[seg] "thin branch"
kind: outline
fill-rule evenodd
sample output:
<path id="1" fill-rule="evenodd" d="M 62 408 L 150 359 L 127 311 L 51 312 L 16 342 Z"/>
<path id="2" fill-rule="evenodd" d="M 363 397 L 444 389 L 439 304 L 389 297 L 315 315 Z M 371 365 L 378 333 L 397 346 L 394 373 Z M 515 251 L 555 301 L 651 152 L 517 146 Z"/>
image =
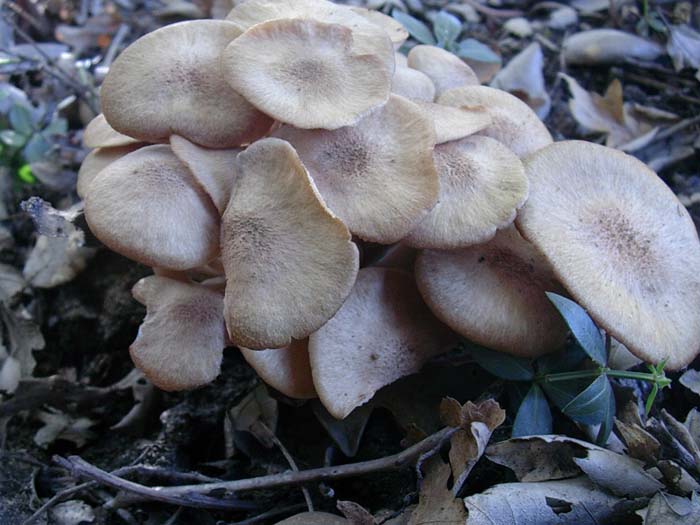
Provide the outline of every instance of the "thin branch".
<path id="1" fill-rule="evenodd" d="M 71 456 L 67 459 L 55 455 L 54 461 L 77 477 L 90 479 L 118 490 L 129 492 L 147 500 L 153 500 L 178 505 L 198 508 L 237 509 L 245 508 L 246 502 L 240 501 L 225 500 L 208 496 L 212 491 L 223 491 L 228 495 L 251 490 L 298 485 L 306 483 L 345 478 L 376 472 L 400 469 L 410 464 L 421 455 L 441 446 L 459 429 L 446 427 L 416 444 L 396 454 L 373 460 L 337 466 L 319 468 L 296 472 L 292 471 L 271 475 L 238 480 L 190 485 L 149 487 L 123 479 L 117 475 L 111 474 L 94 466 L 77 456 Z"/>
<path id="2" fill-rule="evenodd" d="M 481 3 L 477 0 L 463 0 L 463 3 L 469 5 L 488 18 L 511 18 L 523 16 L 523 11 L 517 10 L 495 9 Z"/>

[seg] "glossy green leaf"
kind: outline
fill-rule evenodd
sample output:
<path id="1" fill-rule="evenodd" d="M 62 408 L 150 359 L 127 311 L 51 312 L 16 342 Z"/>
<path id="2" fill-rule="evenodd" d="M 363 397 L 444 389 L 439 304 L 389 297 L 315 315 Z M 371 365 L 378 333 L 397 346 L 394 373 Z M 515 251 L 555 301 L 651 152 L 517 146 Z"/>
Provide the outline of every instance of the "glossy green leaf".
<path id="1" fill-rule="evenodd" d="M 478 347 L 471 347 L 470 352 L 472 356 L 478 364 L 492 374 L 503 379 L 517 381 L 526 381 L 533 380 L 535 376 L 534 370 L 530 360 L 513 356 L 507 354 Z"/>
<path id="2" fill-rule="evenodd" d="M 551 292 L 546 292 L 547 296 L 562 316 L 576 339 L 583 349 L 593 361 L 602 366 L 607 363 L 607 354 L 603 337 L 598 328 L 584 309 L 572 300 Z"/>
<path id="3" fill-rule="evenodd" d="M 500 63 L 502 58 L 484 44 L 474 39 L 467 39 L 460 42 L 459 45 L 457 55 L 466 59 L 471 59 L 479 62 L 494 63 Z"/>
<path id="4" fill-rule="evenodd" d="M 22 154 L 26 162 L 31 163 L 38 162 L 43 159 L 50 150 L 51 150 L 52 146 L 50 142 L 40 134 L 34 134 L 27 143 L 22 151 Z"/>
<path id="5" fill-rule="evenodd" d="M 54 118 L 42 132 L 42 134 L 46 136 L 59 135 L 65 135 L 68 130 L 68 124 L 66 119 L 62 118 Z"/>
<path id="6" fill-rule="evenodd" d="M 616 404 L 614 395 L 610 395 L 609 398 L 608 407 L 603 417 L 596 439 L 596 443 L 601 446 L 604 446 L 607 442 L 612 431 L 614 423 L 614 419 L 616 411 Z"/>
<path id="7" fill-rule="evenodd" d="M 547 395 L 556 406 L 562 409 L 586 389 L 592 382 L 590 379 L 573 379 L 573 380 L 550 382 L 542 382 L 541 385 Z"/>
<path id="8" fill-rule="evenodd" d="M 512 431 L 512 437 L 519 437 L 531 435 L 552 434 L 552 415 L 546 398 L 538 385 L 533 384 L 521 404 L 516 415 Z"/>
<path id="9" fill-rule="evenodd" d="M 32 184 L 36 182 L 36 179 L 32 172 L 31 168 L 29 164 L 26 164 L 19 168 L 18 172 L 18 176 L 20 180 L 28 184 Z"/>
<path id="10" fill-rule="evenodd" d="M 425 23 L 404 12 L 397 9 L 392 10 L 392 17 L 404 26 L 406 30 L 410 33 L 413 38 L 423 44 L 431 45 L 435 45 L 436 42 L 431 30 Z"/>
<path id="11" fill-rule="evenodd" d="M 8 116 L 12 128 L 21 135 L 29 136 L 33 131 L 31 111 L 21 104 L 14 104 L 10 109 Z"/>
<path id="12" fill-rule="evenodd" d="M 601 375 L 594 381 L 582 392 L 561 409 L 568 416 L 576 421 L 586 424 L 599 424 L 604 420 L 609 410 L 610 402 L 610 398 L 613 394 L 608 377 L 605 375 Z"/>
<path id="13" fill-rule="evenodd" d="M 566 372 L 575 370 L 578 366 L 587 356 L 578 344 L 573 343 L 567 345 L 564 349 L 543 356 L 537 359 L 535 363 L 538 372 L 542 374 Z"/>
<path id="14" fill-rule="evenodd" d="M 437 39 L 437 46 L 444 48 L 452 47 L 452 45 L 456 40 L 462 30 L 462 23 L 458 18 L 451 14 L 441 10 L 436 16 L 433 22 L 433 31 Z"/>
<path id="15" fill-rule="evenodd" d="M 0 140 L 6 145 L 10 147 L 17 148 L 21 148 L 27 141 L 28 137 L 21 134 L 13 130 L 6 130 L 0 131 Z"/>

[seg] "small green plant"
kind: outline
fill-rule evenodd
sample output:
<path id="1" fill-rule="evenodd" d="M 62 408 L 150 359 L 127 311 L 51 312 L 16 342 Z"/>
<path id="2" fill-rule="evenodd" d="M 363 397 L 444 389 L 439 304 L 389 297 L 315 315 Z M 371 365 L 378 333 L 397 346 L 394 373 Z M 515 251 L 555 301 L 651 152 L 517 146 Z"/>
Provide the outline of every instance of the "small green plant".
<path id="1" fill-rule="evenodd" d="M 463 28 L 462 23 L 456 16 L 441 10 L 434 18 L 432 29 L 420 20 L 402 11 L 395 9 L 392 12 L 392 17 L 402 24 L 414 39 L 422 44 L 438 46 L 451 52 L 462 58 L 475 60 L 480 62 L 493 63 L 500 63 L 502 59 L 487 46 L 477 40 L 470 38 L 458 41 Z"/>
<path id="2" fill-rule="evenodd" d="M 55 137 L 67 133 L 67 121 L 57 115 L 57 112 L 34 107 L 27 98 L 7 90 L 0 90 L 0 161 L 0 167 L 8 168 L 20 181 L 30 184 L 36 182 L 31 165 L 36 162 L 44 160 L 55 150 Z"/>
<path id="3" fill-rule="evenodd" d="M 637 23 L 636 28 L 637 33 L 644 36 L 649 36 L 651 30 L 655 31 L 662 34 L 667 34 L 668 30 L 667 26 L 659 12 L 655 10 L 650 10 L 648 0 L 644 0 L 642 3 L 642 13 L 641 17 Z"/>
<path id="4" fill-rule="evenodd" d="M 601 425 L 596 439 L 599 444 L 606 443 L 612 429 L 616 408 L 610 378 L 626 378 L 652 383 L 652 389 L 646 401 L 647 415 L 659 391 L 670 385 L 671 380 L 664 375 L 665 362 L 648 366 L 649 373 L 614 369 L 608 366 L 611 339 L 609 335 L 604 336 L 583 308 L 573 301 L 553 293 L 547 293 L 548 297 L 563 317 L 576 341 L 563 351 L 533 360 L 511 356 L 480 348 L 470 348 L 471 353 L 478 364 L 497 377 L 512 381 L 516 399 L 520 397 L 520 403 L 513 426 L 512 437 L 552 433 L 552 417 L 548 399 L 573 421 L 589 425 Z"/>

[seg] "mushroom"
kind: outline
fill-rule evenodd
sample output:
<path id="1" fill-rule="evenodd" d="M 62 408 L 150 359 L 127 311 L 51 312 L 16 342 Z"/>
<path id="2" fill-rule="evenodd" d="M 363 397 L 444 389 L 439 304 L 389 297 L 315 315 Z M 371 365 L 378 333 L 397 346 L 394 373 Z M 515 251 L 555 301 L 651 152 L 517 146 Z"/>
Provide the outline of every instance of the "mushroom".
<path id="1" fill-rule="evenodd" d="M 352 233 L 365 240 L 387 244 L 397 242 L 410 232 L 435 204 L 438 191 L 438 177 L 433 163 L 432 152 L 435 145 L 435 132 L 428 116 L 416 104 L 393 94 L 387 103 L 364 118 L 357 125 L 332 131 L 322 130 L 303 130 L 284 125 L 274 134 L 288 141 L 294 146 L 327 205 L 348 227 Z"/>
<path id="2" fill-rule="evenodd" d="M 478 133 L 491 137 L 501 142 L 522 159 L 526 156 L 552 143 L 552 138 L 550 133 L 531 108 L 521 100 L 510 94 L 500 90 L 484 86 L 468 86 L 450 90 L 439 96 L 437 102 L 445 105 L 459 107 L 468 107 L 481 106 L 487 109 L 492 119 L 492 124 Z"/>
<path id="3" fill-rule="evenodd" d="M 197 182 L 213 201 L 220 214 L 223 214 L 231 196 L 231 189 L 235 175 L 235 158 L 241 150 L 237 148 L 217 150 L 204 148 L 197 145 L 178 135 L 171 135 L 170 144 L 174 153 L 189 169 Z"/>
<path id="4" fill-rule="evenodd" d="M 399 49 L 405 42 L 408 38 L 409 34 L 402 24 L 395 19 L 379 11 L 357 6 L 350 6 L 351 11 L 361 16 L 371 23 L 377 26 L 387 33 L 395 49 Z"/>
<path id="5" fill-rule="evenodd" d="M 436 146 L 434 154 L 435 163 L 440 179 L 440 190 L 438 202 L 428 215 L 403 241 L 410 246 L 422 248 L 445 249 L 458 248 L 485 242 L 494 236 L 497 230 L 511 224 L 515 218 L 516 212 L 524 203 L 528 192 L 528 182 L 523 165 L 517 156 L 499 142 L 488 137 L 473 136 Z"/>
<path id="6" fill-rule="evenodd" d="M 530 182 L 530 196 L 516 220 L 516 225 L 523 235 L 540 249 L 552 265 L 559 279 L 577 302 L 587 309 L 592 318 L 636 355 L 648 362 L 657 362 L 667 359 L 667 369 L 676 370 L 690 363 L 700 350 L 700 247 L 697 231 L 688 212 L 662 180 L 644 164 L 633 157 L 613 149 L 581 141 L 565 141 L 550 145 L 526 159 L 525 166 Z"/>
<path id="7" fill-rule="evenodd" d="M 227 279 L 225 299 L 225 315 L 229 336 L 236 345 L 254 349 L 278 348 L 289 345 L 292 339 L 303 339 L 333 316 L 350 292 L 358 271 L 359 255 L 346 226 L 328 210 L 293 148 L 287 143 L 274 137 L 255 142 L 237 157 L 237 176 L 232 187 L 232 196 L 222 220 L 222 259 Z"/>
<path id="8" fill-rule="evenodd" d="M 214 148 L 231 148 L 250 142 L 264 135 L 272 125 L 272 120 L 257 110 L 227 84 L 223 77 L 220 66 L 220 55 L 229 42 L 240 36 L 241 32 L 234 24 L 216 20 L 195 20 L 168 25 L 143 36 L 126 48 L 112 65 L 101 88 L 101 101 L 105 117 L 110 125 L 119 132 L 147 142 L 166 142 L 171 134 L 178 134 L 202 146 Z"/>
<path id="9" fill-rule="evenodd" d="M 113 129 L 106 120 L 103 114 L 99 114 L 89 122 L 84 131 L 83 136 L 83 145 L 88 148 L 118 147 L 129 146 L 141 141 L 120 133 Z"/>
<path id="10" fill-rule="evenodd" d="M 408 374 L 416 373 L 428 359 L 448 349 L 453 337 L 432 315 L 421 299 L 410 273 L 388 268 L 363 268 L 359 273 L 352 292 L 335 316 L 309 337 L 309 353 L 314 383 L 321 402 L 334 417 L 341 419 L 347 416 L 353 409 L 369 400 L 378 389 Z"/>
<path id="11" fill-rule="evenodd" d="M 115 251 L 146 265 L 174 270 L 185 270 L 204 265 L 218 254 L 219 215 L 208 197 L 195 181 L 187 167 L 179 161 L 167 145 L 150 145 L 129 153 L 108 165 L 89 184 L 89 190 L 85 196 L 85 216 L 92 232 L 105 244 Z"/>
<path id="12" fill-rule="evenodd" d="M 489 111 L 484 106 L 463 107 L 459 108 L 430 102 L 417 102 L 420 107 L 426 112 L 433 121 L 436 133 L 436 143 L 439 144 L 461 139 L 479 132 L 491 125 L 492 121 Z"/>
<path id="13" fill-rule="evenodd" d="M 417 45 L 412 48 L 407 57 L 409 67 L 424 73 L 434 82 L 437 97 L 449 89 L 470 85 L 479 85 L 479 81 L 474 71 L 457 56 L 439 47 L 427 45 Z"/>
<path id="14" fill-rule="evenodd" d="M 297 399 L 309 399 L 317 397 L 313 383 L 309 359 L 308 346 L 308 339 L 295 340 L 289 345 L 279 349 L 252 350 L 241 347 L 241 352 L 244 358 L 265 382 L 286 396 Z"/>
<path id="15" fill-rule="evenodd" d="M 98 148 L 90 152 L 84 159 L 79 169 L 77 180 L 76 191 L 79 197 L 85 199 L 90 184 L 98 174 L 103 169 L 113 162 L 133 151 L 143 146 L 143 143 L 134 143 L 123 146 Z"/>
<path id="16" fill-rule="evenodd" d="M 545 291 L 561 291 L 550 266 L 538 251 L 521 237 L 513 227 L 499 232 L 487 243 L 453 251 L 427 250 L 420 253 L 415 264 L 416 281 L 421 294 L 435 316 L 459 334 L 474 342 L 495 350 L 525 357 L 534 357 L 561 348 L 566 339 L 567 329 L 561 317 L 545 295 Z"/>
<path id="17" fill-rule="evenodd" d="M 332 129 L 355 124 L 364 113 L 384 103 L 389 96 L 393 69 L 393 52 L 391 70 L 376 53 L 359 55 L 353 50 L 354 31 L 342 25 L 324 23 L 310 19 L 278 19 L 257 24 L 227 46 L 222 56 L 223 72 L 227 82 L 257 108 L 278 120 L 302 128 L 317 128 Z"/>
<path id="18" fill-rule="evenodd" d="M 149 380 L 161 389 L 169 391 L 195 388 L 213 381 L 219 373 L 225 345 L 225 329 L 223 317 L 223 295 L 205 286 L 155 275 L 144 278 L 137 282 L 132 291 L 134 298 L 147 307 L 147 313 L 136 339 L 128 349 L 133 361 Z"/>
<path id="19" fill-rule="evenodd" d="M 431 79 L 426 75 L 417 70 L 406 67 L 397 67 L 392 80 L 391 89 L 392 93 L 405 97 L 414 101 L 419 101 L 432 102 L 435 97 L 435 87 Z"/>

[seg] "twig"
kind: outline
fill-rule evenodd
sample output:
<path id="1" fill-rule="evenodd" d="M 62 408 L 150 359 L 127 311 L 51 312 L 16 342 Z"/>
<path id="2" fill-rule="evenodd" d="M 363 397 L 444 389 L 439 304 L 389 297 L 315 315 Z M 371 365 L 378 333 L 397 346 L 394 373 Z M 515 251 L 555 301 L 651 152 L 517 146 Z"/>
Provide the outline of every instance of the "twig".
<path id="1" fill-rule="evenodd" d="M 476 11 L 481 13 L 488 18 L 509 18 L 520 17 L 524 14 L 522 11 L 518 10 L 495 9 L 482 4 L 477 0 L 463 0 L 464 3 L 473 7 Z"/>
<path id="2" fill-rule="evenodd" d="M 373 460 L 337 466 L 319 468 L 296 472 L 287 472 L 271 475 L 238 480 L 193 485 L 148 487 L 127 480 L 99 469 L 77 456 L 71 456 L 67 459 L 58 456 L 54 457 L 54 461 L 71 472 L 74 476 L 91 479 L 107 486 L 135 494 L 147 500 L 152 500 L 184 506 L 200 508 L 237 509 L 244 508 L 245 502 L 239 501 L 228 501 L 208 496 L 213 490 L 224 491 L 226 495 L 257 489 L 264 489 L 351 477 L 376 472 L 400 469 L 411 463 L 421 455 L 439 447 L 459 429 L 446 427 L 416 444 L 396 454 Z"/>
<path id="3" fill-rule="evenodd" d="M 625 71 L 619 68 L 613 68 L 613 74 L 620 74 L 625 78 L 642 85 L 656 89 L 664 93 L 670 97 L 697 105 L 700 105 L 700 98 L 686 95 L 673 86 L 661 81 L 648 77 Z"/>
<path id="4" fill-rule="evenodd" d="M 700 123 L 700 115 L 685 119 L 661 131 L 656 135 L 651 143 L 663 140 L 687 128 Z"/>

